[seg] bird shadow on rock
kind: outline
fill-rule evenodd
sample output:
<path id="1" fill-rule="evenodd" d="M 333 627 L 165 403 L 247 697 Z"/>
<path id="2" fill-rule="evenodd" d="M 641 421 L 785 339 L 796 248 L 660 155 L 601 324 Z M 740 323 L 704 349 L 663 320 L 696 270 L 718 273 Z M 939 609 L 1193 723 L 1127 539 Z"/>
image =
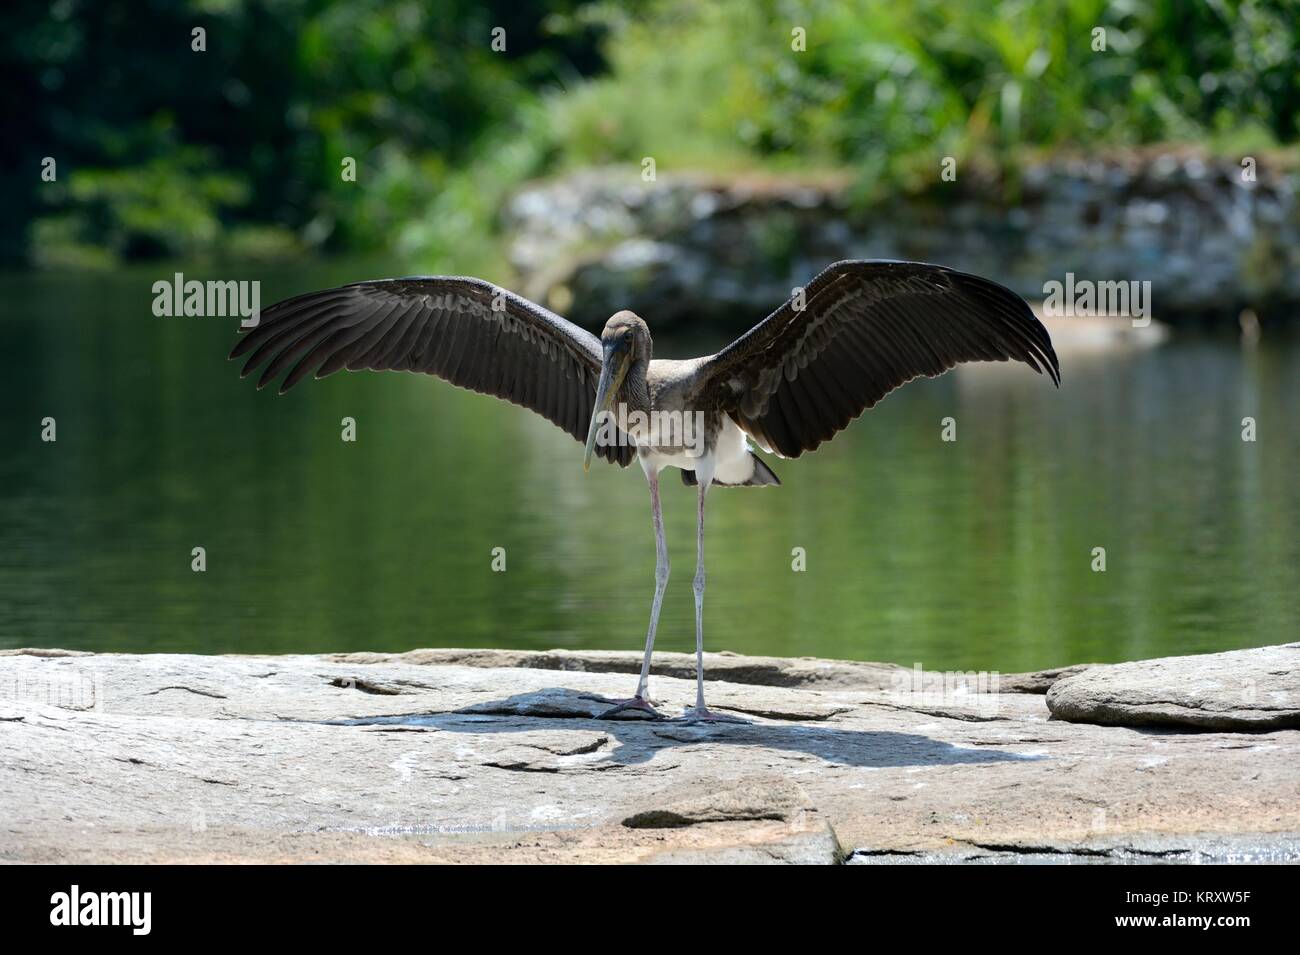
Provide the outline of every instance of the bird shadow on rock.
<path id="1" fill-rule="evenodd" d="M 614 702 L 601 696 L 562 688 L 548 688 L 470 706 L 454 712 L 346 720 L 351 725 L 419 726 L 446 732 L 482 735 L 574 730 L 605 734 L 619 744 L 606 752 L 608 761 L 618 765 L 646 764 L 658 754 L 677 748 L 699 745 L 744 746 L 802 753 L 832 764 L 874 768 L 1032 761 L 1042 757 L 955 746 L 918 734 L 881 730 L 857 730 L 807 724 L 794 715 L 790 718 L 746 723 L 691 723 L 643 718 L 597 719 Z"/>

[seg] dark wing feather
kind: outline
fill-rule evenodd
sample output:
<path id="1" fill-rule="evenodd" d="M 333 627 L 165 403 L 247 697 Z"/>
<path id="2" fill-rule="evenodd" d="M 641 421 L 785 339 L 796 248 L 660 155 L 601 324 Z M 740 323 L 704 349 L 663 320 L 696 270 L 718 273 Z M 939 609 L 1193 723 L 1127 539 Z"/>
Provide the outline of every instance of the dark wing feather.
<path id="1" fill-rule="evenodd" d="M 826 441 L 895 388 L 919 376 L 936 377 L 961 362 L 1020 360 L 1041 373 L 1044 368 L 1059 386 L 1059 365 L 1047 332 L 1018 294 L 980 277 L 925 263 L 870 260 L 838 262 L 826 268 L 804 290 L 804 309 L 796 310 L 794 298 L 703 365 L 700 403 L 723 409 L 762 446 L 784 457 L 796 457 Z"/>
<path id="2" fill-rule="evenodd" d="M 364 282 L 290 298 L 263 311 L 258 325 L 242 335 L 229 357 L 249 356 L 241 373 L 245 376 L 265 365 L 258 382 L 259 389 L 287 370 L 279 392 L 284 393 L 310 373 L 320 378 L 343 369 L 409 371 L 435 375 L 461 387 L 501 398 L 539 413 L 578 440 L 585 441 L 603 356 L 597 337 L 532 302 L 485 281 L 464 277 L 414 277 Z M 598 446 L 597 454 L 627 467 L 636 453 L 633 446 Z"/>

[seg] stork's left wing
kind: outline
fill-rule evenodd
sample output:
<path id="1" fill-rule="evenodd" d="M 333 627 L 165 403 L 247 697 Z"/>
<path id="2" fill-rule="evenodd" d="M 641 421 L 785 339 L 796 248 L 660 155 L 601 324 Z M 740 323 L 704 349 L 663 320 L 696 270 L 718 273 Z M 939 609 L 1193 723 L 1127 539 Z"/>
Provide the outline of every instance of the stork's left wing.
<path id="1" fill-rule="evenodd" d="M 1007 288 L 980 277 L 931 264 L 882 260 L 842 261 L 827 267 L 796 297 L 705 363 L 701 403 L 722 408 L 762 446 L 784 457 L 796 457 L 826 441 L 895 388 L 918 376 L 938 376 L 961 362 L 1020 360 L 1041 373 L 1044 367 L 1059 386 L 1059 366 L 1048 333 L 1021 298 Z"/>

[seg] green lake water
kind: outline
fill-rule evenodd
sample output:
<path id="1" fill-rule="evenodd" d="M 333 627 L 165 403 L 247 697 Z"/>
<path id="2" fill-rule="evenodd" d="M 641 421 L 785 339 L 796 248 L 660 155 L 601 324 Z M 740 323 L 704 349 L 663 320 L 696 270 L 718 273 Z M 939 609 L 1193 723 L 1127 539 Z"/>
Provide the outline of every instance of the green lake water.
<path id="1" fill-rule="evenodd" d="M 653 581 L 653 536 L 642 472 L 597 464 L 584 476 L 581 445 L 534 414 L 423 376 L 364 373 L 306 382 L 284 397 L 255 390 L 224 357 L 234 340 L 232 320 L 153 317 L 150 286 L 173 271 L 159 267 L 100 276 L 11 276 L 1 280 L 0 644 L 114 651 L 305 652 L 450 646 L 641 649 Z M 1153 350 L 1062 354 L 1062 389 L 1021 367 L 980 364 L 899 390 L 816 453 L 793 462 L 767 457 L 784 487 L 710 492 L 705 645 L 712 650 L 924 663 L 927 668 L 1014 670 L 1261 645 L 1297 639 L 1300 603 L 1300 341 L 1270 332 L 1256 349 L 1188 332 Z M 657 645 L 662 650 L 693 650 L 694 493 L 668 472 L 663 503 L 673 567 Z M 263 278 L 263 306 L 292 293 L 386 272 L 324 267 L 222 277 Z M 662 358 L 713 350 L 730 338 L 722 330 L 690 342 L 657 342 Z M 342 417 L 356 418 L 358 441 L 340 441 Z M 943 417 L 957 419 L 957 441 L 939 440 Z M 1257 419 L 1258 441 L 1241 440 L 1241 418 Z M 191 571 L 193 547 L 206 548 L 207 572 Z M 40 440 L 44 417 L 56 419 L 57 442 Z M 1106 572 L 1092 571 L 1094 547 L 1106 548 Z M 505 548 L 506 572 L 492 572 L 493 548 Z M 792 571 L 792 549 L 804 548 L 807 571 Z"/>

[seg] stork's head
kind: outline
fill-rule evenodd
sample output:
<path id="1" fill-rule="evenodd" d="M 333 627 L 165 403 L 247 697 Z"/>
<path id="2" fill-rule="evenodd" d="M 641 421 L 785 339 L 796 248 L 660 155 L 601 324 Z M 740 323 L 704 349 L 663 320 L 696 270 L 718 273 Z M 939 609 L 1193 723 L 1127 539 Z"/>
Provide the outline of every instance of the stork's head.
<path id="1" fill-rule="evenodd" d="M 608 319 L 600 336 L 607 366 L 612 354 L 621 354 L 626 352 L 630 361 L 645 356 L 650 344 L 650 336 L 648 327 L 642 319 L 631 311 L 624 310 L 616 313 Z"/>
<path id="2" fill-rule="evenodd" d="M 601 341 L 603 354 L 601 371 L 586 444 L 584 469 L 588 469 L 595 447 L 600 421 L 604 413 L 612 412 L 629 369 L 638 361 L 648 361 L 650 354 L 650 334 L 645 322 L 631 311 L 624 310 L 616 313 L 607 321 L 601 335 Z"/>

